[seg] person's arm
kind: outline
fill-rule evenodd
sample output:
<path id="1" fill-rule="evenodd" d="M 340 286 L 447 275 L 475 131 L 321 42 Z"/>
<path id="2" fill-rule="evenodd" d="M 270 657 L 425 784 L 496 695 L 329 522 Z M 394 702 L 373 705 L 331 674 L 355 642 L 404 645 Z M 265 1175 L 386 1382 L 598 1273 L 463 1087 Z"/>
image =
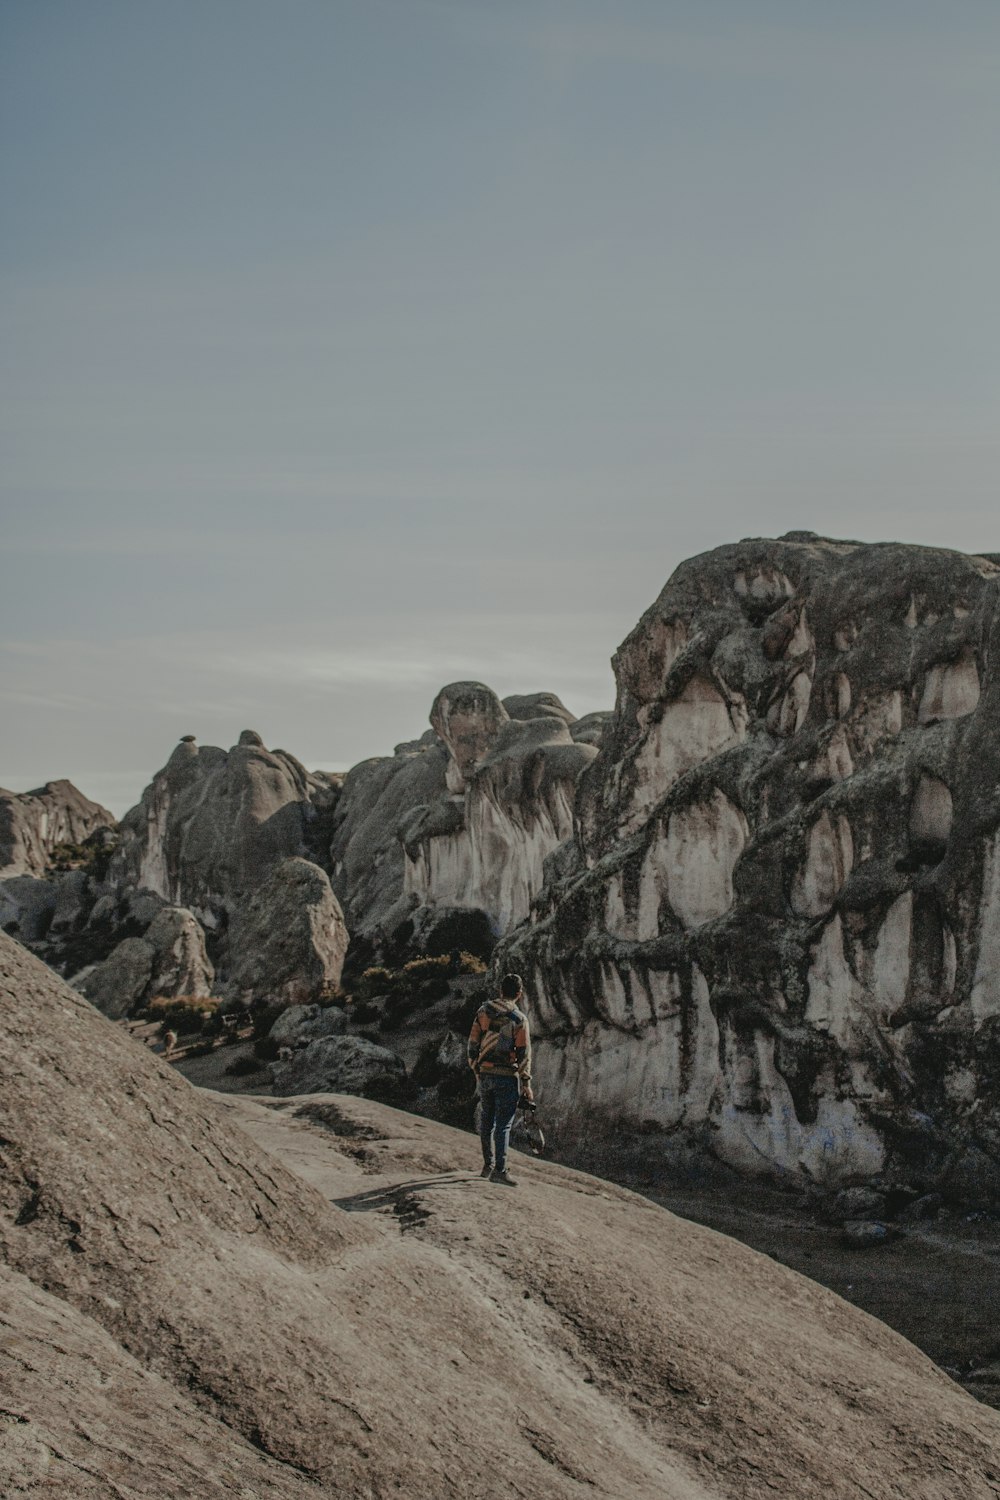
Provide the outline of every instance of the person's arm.
<path id="1" fill-rule="evenodd" d="M 467 1052 L 469 1065 L 474 1072 L 478 1072 L 478 1064 L 483 1030 L 478 1011 L 473 1021 L 468 1041 L 468 1047 Z"/>
<path id="2" fill-rule="evenodd" d="M 515 1029 L 514 1044 L 515 1058 L 521 1094 L 528 1100 L 533 1100 L 533 1093 L 531 1085 L 531 1047 L 529 1027 L 526 1018 L 522 1018 L 520 1025 Z"/>

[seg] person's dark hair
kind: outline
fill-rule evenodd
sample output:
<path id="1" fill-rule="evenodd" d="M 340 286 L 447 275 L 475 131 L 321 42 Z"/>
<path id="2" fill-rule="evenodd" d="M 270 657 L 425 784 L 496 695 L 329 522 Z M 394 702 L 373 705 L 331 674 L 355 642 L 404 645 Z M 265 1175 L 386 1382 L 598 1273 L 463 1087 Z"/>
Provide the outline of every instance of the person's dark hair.
<path id="1" fill-rule="evenodd" d="M 510 999 L 516 999 L 523 987 L 522 977 L 517 974 L 511 973 L 502 977 L 500 990 L 502 997 Z"/>

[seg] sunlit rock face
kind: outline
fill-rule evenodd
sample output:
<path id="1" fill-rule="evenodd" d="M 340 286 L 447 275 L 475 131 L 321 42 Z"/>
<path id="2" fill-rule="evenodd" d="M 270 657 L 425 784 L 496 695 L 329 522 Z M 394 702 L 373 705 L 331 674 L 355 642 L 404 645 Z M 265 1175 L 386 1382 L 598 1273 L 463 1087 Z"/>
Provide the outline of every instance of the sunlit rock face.
<path id="1" fill-rule="evenodd" d="M 25 875 L 42 877 L 48 869 L 53 851 L 60 845 L 69 844 L 79 845 L 102 829 L 114 830 L 117 822 L 111 812 L 86 797 L 68 780 L 57 780 L 30 792 L 19 794 L 0 789 L 0 879 Z"/>
<path id="2" fill-rule="evenodd" d="M 353 931 L 368 935 L 420 931 L 427 909 L 445 908 L 483 912 L 496 935 L 527 917 L 532 899 L 541 887 L 545 857 L 572 834 L 575 787 L 581 771 L 595 759 L 604 715 L 594 714 L 579 722 L 552 693 L 520 695 L 502 701 L 484 683 L 464 682 L 447 685 L 436 697 L 431 712 L 432 728 L 418 741 L 399 746 L 392 758 L 367 762 L 348 773 L 336 817 L 333 847 L 334 884 Z"/>
<path id="3" fill-rule="evenodd" d="M 535 1070 L 548 1107 L 567 1115 L 596 1111 L 637 1126 L 685 1127 L 741 1168 L 779 1170 L 823 1182 L 941 1169 L 973 1191 L 999 1193 L 1000 1107 L 996 1060 L 1000 1046 L 1000 559 L 899 545 L 864 545 L 793 533 L 779 540 L 747 540 L 684 562 L 615 656 L 618 701 L 599 754 L 580 780 L 573 839 L 551 857 L 529 920 L 504 943 L 498 962 L 528 976 L 537 1040 Z"/>

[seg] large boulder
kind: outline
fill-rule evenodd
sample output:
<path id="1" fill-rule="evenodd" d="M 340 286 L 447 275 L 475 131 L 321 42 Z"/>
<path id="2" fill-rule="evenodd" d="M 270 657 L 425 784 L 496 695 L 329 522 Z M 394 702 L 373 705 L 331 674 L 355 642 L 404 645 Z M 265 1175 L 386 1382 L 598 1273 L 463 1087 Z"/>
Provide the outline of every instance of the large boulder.
<path id="1" fill-rule="evenodd" d="M 0 879 L 17 875 L 41 876 L 49 869 L 53 853 L 61 845 L 81 846 L 94 835 L 117 827 L 116 819 L 107 809 L 87 798 L 68 779 L 47 782 L 43 787 L 21 794 L 0 789 Z"/>
<path id="2" fill-rule="evenodd" d="M 20 875 L 0 881 L 0 929 L 29 947 L 44 940 L 54 919 L 58 896 L 58 887 L 54 881 L 27 875 Z"/>
<path id="3" fill-rule="evenodd" d="M 273 867 L 267 878 L 233 915 L 230 934 L 231 962 L 229 992 L 247 1003 L 263 1000 L 295 1004 L 311 1001 L 321 988 L 339 984 L 349 939 L 343 915 L 324 870 L 304 858 L 290 858 Z"/>
<path id="4" fill-rule="evenodd" d="M 206 953 L 204 932 L 193 913 L 182 908 L 168 906 L 160 909 L 142 937 L 129 937 L 120 942 L 103 962 L 86 970 L 76 982 L 76 988 L 108 1017 L 118 1019 L 127 1016 L 157 997 L 209 996 L 214 976 L 214 969 Z"/>
<path id="5" fill-rule="evenodd" d="M 618 706 L 599 755 L 581 779 L 574 839 L 551 858 L 531 923 L 514 934 L 497 961 L 528 976 L 535 1009 L 536 1071 L 549 1108 L 692 1133 L 736 1166 L 776 1170 L 825 1183 L 919 1170 L 975 1193 L 1000 1194 L 1000 1105 L 995 1058 L 1000 1036 L 1000 571 L 997 560 L 925 548 L 830 541 L 798 533 L 724 547 L 683 564 L 617 653 Z"/>
<path id="6" fill-rule="evenodd" d="M 286 1008 L 274 1022 L 269 1033 L 271 1040 L 281 1046 L 300 1047 L 321 1037 L 343 1033 L 348 1023 L 346 1012 L 337 1006 L 322 1007 L 318 1004 L 295 1004 Z"/>
<path id="7" fill-rule="evenodd" d="M 362 1094 L 376 1082 L 381 1083 L 387 1079 L 401 1082 L 405 1077 L 405 1065 L 396 1053 L 363 1037 L 342 1035 L 321 1037 L 295 1053 L 289 1060 L 271 1064 L 274 1092 L 281 1095 L 296 1095 L 331 1092 Z"/>

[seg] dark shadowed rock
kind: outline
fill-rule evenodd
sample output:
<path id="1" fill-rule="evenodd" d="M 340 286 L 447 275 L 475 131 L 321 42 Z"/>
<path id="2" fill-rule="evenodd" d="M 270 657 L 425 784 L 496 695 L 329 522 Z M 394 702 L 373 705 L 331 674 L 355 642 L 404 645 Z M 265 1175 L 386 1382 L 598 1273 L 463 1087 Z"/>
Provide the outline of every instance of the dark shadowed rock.
<path id="1" fill-rule="evenodd" d="M 401 1080 L 405 1075 L 405 1067 L 401 1059 L 392 1051 L 364 1038 L 355 1036 L 323 1036 L 297 1051 L 289 1061 L 273 1063 L 271 1070 L 275 1093 L 286 1095 L 297 1095 L 331 1092 L 361 1094 L 376 1081 L 388 1077 Z"/>
<path id="2" fill-rule="evenodd" d="M 279 1045 L 296 1047 L 325 1036 L 343 1033 L 348 1023 L 346 1012 L 341 1008 L 333 1006 L 322 1007 L 317 1004 L 299 1004 L 289 1006 L 277 1019 L 272 1026 L 268 1036 Z"/>
<path id="3" fill-rule="evenodd" d="M 0 881 L 0 929 L 29 946 L 44 939 L 54 919 L 58 896 L 58 886 L 54 881 L 27 875 L 20 875 Z"/>

